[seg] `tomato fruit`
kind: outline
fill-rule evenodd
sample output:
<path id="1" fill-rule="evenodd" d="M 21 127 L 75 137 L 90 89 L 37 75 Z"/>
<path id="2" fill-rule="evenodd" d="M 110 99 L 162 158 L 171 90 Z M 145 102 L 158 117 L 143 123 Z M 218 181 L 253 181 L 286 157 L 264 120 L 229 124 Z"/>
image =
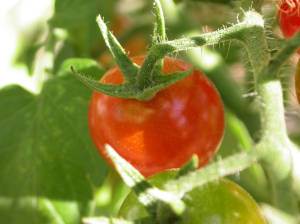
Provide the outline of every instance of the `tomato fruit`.
<path id="1" fill-rule="evenodd" d="M 163 170 L 181 167 L 184 163 L 188 161 L 193 154 L 197 154 L 199 158 L 199 168 L 209 162 L 216 152 L 222 138 L 224 130 L 224 111 L 221 99 L 216 89 L 209 79 L 199 71 L 195 70 L 186 78 L 170 86 L 156 94 L 154 98 L 148 101 L 140 101 L 133 99 L 123 99 L 105 95 L 95 91 L 92 95 L 90 104 L 88 117 L 90 132 L 95 145 L 99 152 L 107 161 L 111 163 L 105 152 L 104 145 L 109 144 L 125 159 L 141 172 L 145 176 L 149 176 Z M 184 62 L 177 59 L 165 57 L 163 67 L 163 73 L 166 74 L 191 69 L 191 66 Z M 100 82 L 112 84 L 120 84 L 124 82 L 123 76 L 118 68 L 114 67 L 105 74 Z M 133 59 L 136 64 L 141 65 L 145 57 L 138 57 Z"/>
<path id="2" fill-rule="evenodd" d="M 214 182 L 210 182 L 200 187 L 198 187 L 187 193 L 183 198 L 187 208 L 180 223 L 185 224 L 262 224 L 266 224 L 258 206 L 251 196 L 237 184 L 226 179 L 221 179 Z M 148 214 L 144 207 L 141 205 L 133 192 L 131 192 L 125 200 L 122 205 L 119 212 L 119 216 L 128 220 L 134 220 L 147 217 Z M 158 187 L 162 187 L 164 183 L 174 177 L 174 172 L 168 172 L 159 173 L 150 178 L 149 181 L 154 185 Z"/>
<path id="3" fill-rule="evenodd" d="M 278 14 L 280 26 L 285 38 L 290 38 L 296 34 L 296 32 L 300 30 L 300 11 L 299 0 L 282 0 L 280 5 L 279 7 Z M 298 50 L 298 53 L 300 53 L 300 50 Z"/>

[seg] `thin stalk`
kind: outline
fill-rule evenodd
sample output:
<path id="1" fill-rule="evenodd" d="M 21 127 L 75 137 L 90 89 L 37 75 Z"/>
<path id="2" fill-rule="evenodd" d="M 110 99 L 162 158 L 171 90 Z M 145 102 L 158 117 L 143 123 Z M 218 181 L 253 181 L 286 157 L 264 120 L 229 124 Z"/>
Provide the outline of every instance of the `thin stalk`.
<path id="1" fill-rule="evenodd" d="M 225 176 L 230 175 L 248 168 L 260 160 L 260 156 L 259 153 L 260 149 L 261 148 L 257 147 L 247 152 L 236 154 L 219 161 L 212 163 L 201 169 L 187 174 L 176 179 L 170 181 L 165 184 L 164 189 L 165 189 L 177 195 L 182 196 L 187 192 L 191 191 L 193 189 L 211 181 L 216 180 L 220 178 Z"/>

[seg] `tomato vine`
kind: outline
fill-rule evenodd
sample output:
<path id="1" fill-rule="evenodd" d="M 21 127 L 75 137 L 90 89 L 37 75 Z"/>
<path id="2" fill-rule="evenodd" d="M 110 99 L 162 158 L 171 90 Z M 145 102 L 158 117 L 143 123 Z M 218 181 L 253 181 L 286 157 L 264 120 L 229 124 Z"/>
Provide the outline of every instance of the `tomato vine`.
<path id="1" fill-rule="evenodd" d="M 73 71 L 77 78 L 90 87 L 95 90 L 111 96 L 123 98 L 132 98 L 144 101 L 152 99 L 158 92 L 188 76 L 192 71 L 176 72 L 168 76 L 162 76 L 162 62 L 166 55 L 180 51 L 184 51 L 198 47 L 217 44 L 234 40 L 238 40 L 246 50 L 252 71 L 257 101 L 257 106 L 260 116 L 261 127 L 259 140 L 253 147 L 246 152 L 233 155 L 218 162 L 214 162 L 199 170 L 194 170 L 166 183 L 163 190 L 156 189 L 134 168 L 119 156 L 110 146 L 106 146 L 109 156 L 126 183 L 134 189 L 140 201 L 147 209 L 154 219 L 158 218 L 158 223 L 167 223 L 170 217 L 181 217 L 185 209 L 182 199 L 185 194 L 197 187 L 230 174 L 237 173 L 256 163 L 260 163 L 268 179 L 272 205 L 290 215 L 299 215 L 298 206 L 299 192 L 294 189 L 299 189 L 299 176 L 293 165 L 295 158 L 299 156 L 299 151 L 289 139 L 285 123 L 282 90 L 278 74 L 280 69 L 297 49 L 300 44 L 300 32 L 284 42 L 284 46 L 272 56 L 266 38 L 264 20 L 260 14 L 251 9 L 244 12 L 242 21 L 228 27 L 212 32 L 195 36 L 172 40 L 166 40 L 165 35 L 164 19 L 159 1 L 154 0 L 156 19 L 151 47 L 142 65 L 138 66 L 132 62 L 116 39 L 108 30 L 101 16 L 97 16 L 97 21 L 105 41 L 125 79 L 125 83 L 120 85 L 111 85 L 98 82 L 84 75 L 76 73 L 73 67 Z M 162 208 L 166 216 L 159 219 L 157 211 Z M 256 6 L 260 5 L 259 1 Z"/>

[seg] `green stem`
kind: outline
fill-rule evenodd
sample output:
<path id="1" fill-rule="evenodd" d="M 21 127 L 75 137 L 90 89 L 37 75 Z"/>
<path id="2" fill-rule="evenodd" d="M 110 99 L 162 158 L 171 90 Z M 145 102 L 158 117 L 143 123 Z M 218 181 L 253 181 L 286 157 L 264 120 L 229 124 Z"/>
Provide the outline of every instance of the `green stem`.
<path id="1" fill-rule="evenodd" d="M 250 62 L 253 71 L 255 83 L 257 83 L 257 78 L 262 70 L 267 66 L 270 60 L 270 56 L 269 52 L 264 31 L 264 22 L 259 14 L 253 13 L 247 13 L 246 16 L 245 20 L 247 21 L 256 20 L 261 22 L 260 26 L 253 26 L 249 29 L 242 33 L 241 37 L 241 41 L 244 43 Z"/>
<path id="2" fill-rule="evenodd" d="M 163 11 L 159 0 L 154 0 L 155 7 L 156 21 L 154 29 L 153 40 L 153 45 L 154 45 L 159 42 L 163 41 L 166 39 L 165 24 L 163 13 Z"/>
<path id="3" fill-rule="evenodd" d="M 249 150 L 248 152 L 236 154 L 219 161 L 212 163 L 201 169 L 193 172 L 191 172 L 174 180 L 167 182 L 164 188 L 173 193 L 177 195 L 181 196 L 190 191 L 196 187 L 200 186 L 210 181 L 216 180 L 220 178 L 225 176 L 230 175 L 243 170 L 251 166 L 259 161 L 260 157 L 259 152 L 261 148 L 257 147 L 252 150 Z"/>
<path id="4" fill-rule="evenodd" d="M 291 144 L 288 138 L 285 123 L 282 90 L 279 78 L 277 78 L 278 70 L 278 65 L 274 65 L 271 60 L 266 41 L 264 29 L 253 29 L 245 35 L 242 41 L 244 42 L 248 53 L 250 62 L 253 69 L 254 78 L 256 89 L 258 96 L 258 102 L 261 120 L 261 139 L 259 144 L 262 151 L 260 152 L 262 156 L 262 165 L 269 179 L 269 183 L 271 188 L 271 192 L 274 205 L 279 208 L 288 213 L 294 214 L 297 213 L 297 206 L 293 189 L 293 182 L 292 177 L 293 169 L 291 151 L 290 152 Z M 278 63 L 278 58 L 282 58 L 281 53 L 280 52 L 275 58 Z M 270 71 L 269 63 L 273 64 L 273 69 Z M 279 63 L 282 64 L 285 60 Z"/>
<path id="5" fill-rule="evenodd" d="M 282 93 L 281 85 L 279 80 L 271 80 L 259 79 L 257 90 L 261 103 L 260 109 L 262 128 L 262 138 L 260 143 L 263 149 L 263 155 L 262 165 L 269 179 L 272 192 L 273 204 L 277 207 L 288 213 L 295 214 L 298 212 L 293 187 L 293 163 L 291 151 L 292 146 L 287 136 L 284 115 L 284 111 Z M 259 76 L 263 78 L 263 75 Z"/>
<path id="6" fill-rule="evenodd" d="M 300 32 L 298 32 L 292 39 L 286 40 L 282 46 L 281 50 L 273 57 L 268 66 L 266 69 L 267 70 L 264 74 L 270 77 L 275 78 L 277 77 L 280 70 L 283 65 L 288 61 L 290 57 L 298 48 L 300 44 Z"/>
<path id="7" fill-rule="evenodd" d="M 245 17 L 246 19 L 242 22 L 227 28 L 223 29 L 213 32 L 189 38 L 183 38 L 171 41 L 164 41 L 153 46 L 150 50 L 149 54 L 142 65 L 137 77 L 139 89 L 143 89 L 149 85 L 153 77 L 152 70 L 157 62 L 168 54 L 181 51 L 187 50 L 205 45 L 210 45 L 217 44 L 221 42 L 235 39 L 238 40 L 242 40 L 247 38 L 247 33 L 251 32 L 254 33 L 256 29 L 263 28 L 263 21 L 260 15 L 254 12 L 247 12 Z M 251 59 L 255 62 L 259 60 L 259 59 L 263 59 L 264 62 L 266 58 L 261 57 Z M 253 46 L 256 50 L 255 41 L 251 40 L 250 46 Z"/>

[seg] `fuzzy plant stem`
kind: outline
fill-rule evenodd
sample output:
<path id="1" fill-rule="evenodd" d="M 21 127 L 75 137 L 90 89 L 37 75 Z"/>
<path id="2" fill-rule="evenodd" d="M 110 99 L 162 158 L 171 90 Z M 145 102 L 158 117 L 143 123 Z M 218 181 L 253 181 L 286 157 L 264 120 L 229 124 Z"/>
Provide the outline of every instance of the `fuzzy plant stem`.
<path id="1" fill-rule="evenodd" d="M 280 52 L 272 60 L 268 51 L 264 30 L 258 27 L 245 35 L 242 40 L 245 44 L 253 71 L 261 120 L 261 138 L 259 144 L 262 156 L 261 163 L 269 180 L 271 192 L 271 198 L 274 205 L 284 211 L 290 214 L 298 214 L 296 197 L 293 188 L 293 164 L 291 148 L 293 147 L 287 135 L 287 131 L 285 123 L 283 97 L 281 84 L 278 75 L 279 68 L 286 60 L 291 55 L 292 51 L 290 46 Z"/>
<path id="2" fill-rule="evenodd" d="M 287 135 L 284 116 L 284 110 L 281 85 L 277 73 L 280 67 L 291 54 L 296 45 L 300 43 L 298 39 L 294 39 L 287 42 L 287 46 L 275 57 L 271 59 L 266 41 L 264 30 L 264 20 L 258 13 L 250 11 L 245 13 L 245 17 L 243 21 L 228 28 L 190 38 L 184 38 L 172 41 L 166 41 L 152 47 L 148 56 L 139 73 L 141 80 L 146 80 L 147 78 L 143 77 L 148 69 L 147 66 L 152 67 L 154 63 L 169 53 L 190 49 L 199 46 L 214 44 L 234 39 L 241 41 L 244 45 L 249 57 L 254 76 L 255 86 L 259 103 L 260 116 L 262 125 L 261 130 L 261 138 L 259 144 L 254 148 L 258 149 L 259 158 L 268 177 L 271 190 L 270 194 L 274 205 L 286 212 L 292 214 L 297 213 L 296 199 L 294 195 L 293 186 L 293 162 L 291 154 L 293 146 L 289 140 Z"/>

